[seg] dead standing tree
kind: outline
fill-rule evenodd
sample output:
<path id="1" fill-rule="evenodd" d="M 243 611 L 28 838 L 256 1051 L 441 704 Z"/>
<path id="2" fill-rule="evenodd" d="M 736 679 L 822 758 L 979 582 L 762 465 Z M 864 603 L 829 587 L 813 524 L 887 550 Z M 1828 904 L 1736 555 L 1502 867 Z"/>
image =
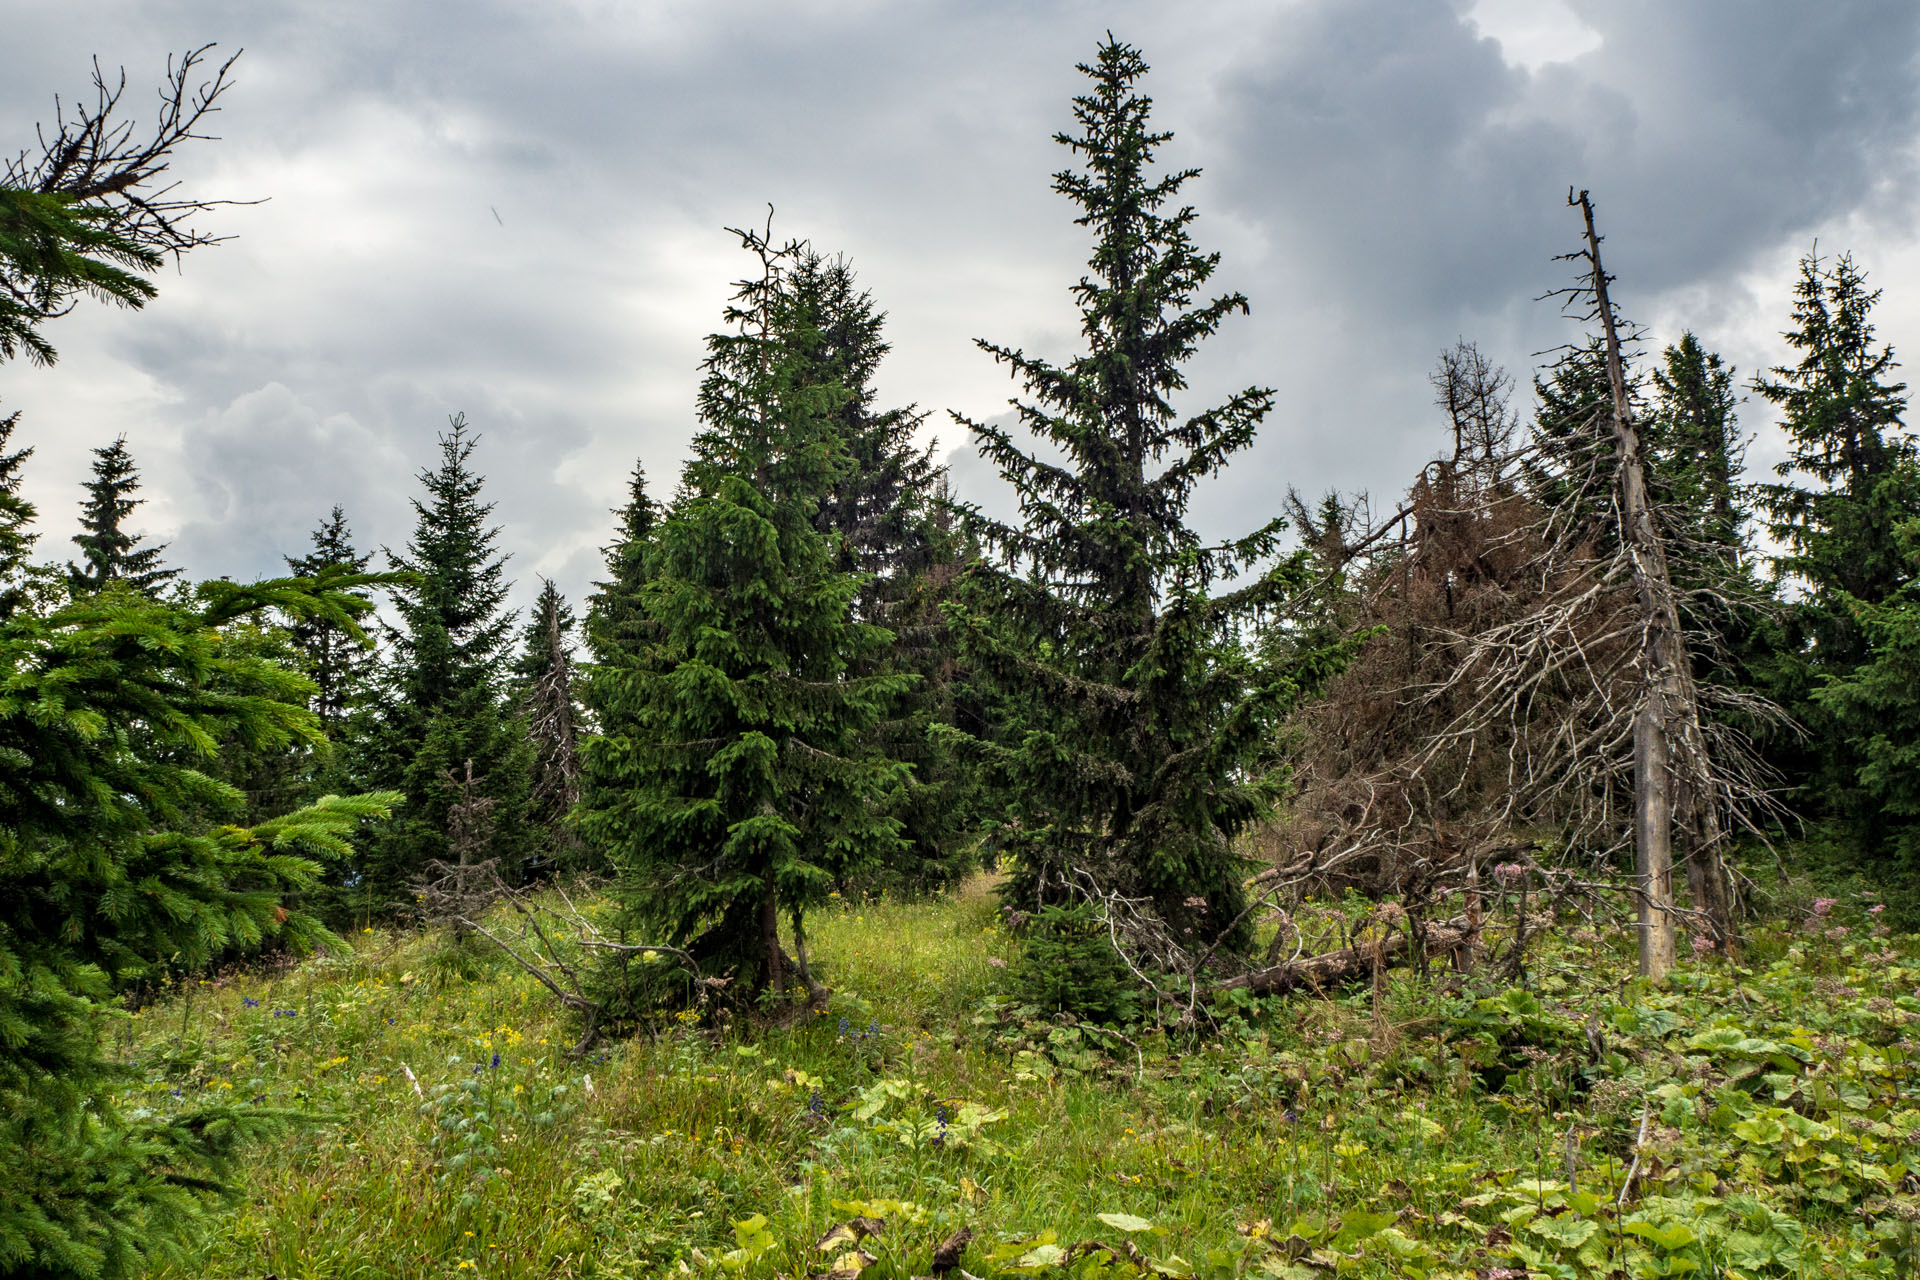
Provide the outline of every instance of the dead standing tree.
<path id="1" fill-rule="evenodd" d="M 1585 262 L 1585 281 L 1564 295 L 1587 305 L 1585 319 L 1601 324 L 1609 389 L 1621 535 L 1639 614 L 1641 683 L 1634 713 L 1634 837 L 1640 971 L 1648 977 L 1661 978 L 1674 964 L 1673 834 L 1677 820 L 1689 836 L 1687 855 L 1695 909 L 1702 914 L 1716 944 L 1724 946 L 1732 937 L 1731 896 L 1721 852 L 1721 830 L 1715 807 L 1713 767 L 1702 731 L 1700 709 L 1664 540 L 1656 515 L 1641 436 L 1635 425 L 1626 379 L 1617 314 L 1610 297 L 1589 193 L 1569 191 L 1568 204 L 1582 210 L 1585 246 L 1564 259 Z"/>
<path id="2" fill-rule="evenodd" d="M 577 862 L 582 842 L 567 819 L 580 801 L 582 772 L 579 754 L 579 712 L 574 690 L 571 649 L 553 583 L 543 580 L 540 637 L 544 660 L 527 689 L 522 704 L 527 723 L 527 732 L 535 752 L 533 783 L 529 800 L 529 813 L 550 832 L 556 846 L 550 855 L 567 865 Z"/>
<path id="3" fill-rule="evenodd" d="M 1657 499 L 1637 430 L 1616 322 L 1608 337 L 1569 356 L 1599 376 L 1598 397 L 1555 428 L 1563 448 L 1550 458 L 1542 441 L 1514 450 L 1503 375 L 1465 345 L 1446 355 L 1434 383 L 1453 432 L 1453 453 L 1425 467 L 1400 512 L 1368 537 L 1339 540 L 1369 561 L 1353 566 L 1352 626 L 1379 631 L 1322 698 L 1294 717 L 1296 790 L 1274 863 L 1261 883 L 1398 895 L 1412 918 L 1436 917 L 1443 898 L 1464 891 L 1469 955 L 1483 863 L 1507 860 L 1507 870 L 1552 881 L 1554 898 L 1589 897 L 1616 854 L 1665 838 L 1649 852 L 1661 875 L 1635 874 L 1635 896 L 1645 913 L 1652 966 L 1671 966 L 1674 917 L 1693 921 L 1697 945 L 1731 940 L 1732 907 L 1721 849 L 1726 829 L 1770 803 L 1752 743 L 1724 719 L 1702 720 L 1701 697 L 1761 720 L 1779 714 L 1739 691 L 1695 685 L 1689 655 L 1714 654 L 1718 640 L 1698 627 L 1683 631 L 1682 603 L 1667 571 L 1669 553 L 1693 555 L 1673 531 L 1687 522 Z M 1693 902 L 1684 914 L 1672 900 L 1673 832 L 1684 840 Z M 1575 294 L 1592 300 L 1591 258 L 1587 275 Z M 1399 539 L 1378 540 L 1398 520 Z"/>
<path id="4" fill-rule="evenodd" d="M 445 776 L 458 797 L 448 809 L 448 845 L 454 861 L 431 860 L 418 887 L 422 914 L 430 922 L 450 924 L 457 938 L 465 938 L 471 930 L 473 919 L 480 917 L 494 900 L 498 880 L 496 860 L 479 857 L 492 842 L 494 800 L 479 791 L 484 779 L 475 777 L 472 759 L 465 760 L 464 777 L 449 770 Z"/>
<path id="5" fill-rule="evenodd" d="M 1339 611 L 1355 630 L 1377 633 L 1323 697 L 1294 716 L 1296 795 L 1272 880 L 1398 896 L 1415 919 L 1426 917 L 1451 892 L 1464 891 L 1472 921 L 1483 864 L 1523 859 L 1539 839 L 1584 849 L 1610 847 L 1619 821 L 1607 767 L 1612 677 L 1631 649 L 1621 590 L 1608 584 L 1603 554 L 1533 497 L 1519 479 L 1525 456 L 1512 447 L 1517 425 L 1508 407 L 1510 380 L 1467 343 L 1445 354 L 1432 382 L 1453 435 L 1453 452 L 1424 466 L 1398 513 L 1367 537 L 1347 540 L 1353 603 Z"/>

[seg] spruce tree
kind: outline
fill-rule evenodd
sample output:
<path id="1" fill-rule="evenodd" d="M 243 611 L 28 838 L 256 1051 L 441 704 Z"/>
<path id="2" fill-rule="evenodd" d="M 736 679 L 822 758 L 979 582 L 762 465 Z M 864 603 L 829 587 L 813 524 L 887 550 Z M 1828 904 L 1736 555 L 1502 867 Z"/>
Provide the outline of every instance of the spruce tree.
<path id="1" fill-rule="evenodd" d="M 449 817 L 470 760 L 480 794 L 491 801 L 492 830 L 484 843 L 487 857 L 497 860 L 503 876 L 517 876 L 530 844 L 524 820 L 532 763 L 532 749 L 507 703 L 506 679 L 515 615 L 506 609 L 505 557 L 495 550 L 499 529 L 489 523 L 493 505 L 480 500 L 485 478 L 470 467 L 477 440 L 461 414 L 439 438 L 440 465 L 417 476 L 427 495 L 413 500 L 417 525 L 404 551 L 386 553 L 394 569 L 408 576 L 392 593 L 399 624 L 390 632 L 380 706 L 368 710 L 366 773 L 376 784 L 403 792 L 407 803 L 400 817 L 381 832 L 366 855 L 364 886 L 377 906 L 401 903 L 430 863 L 447 859 Z"/>
<path id="2" fill-rule="evenodd" d="M 1891 379 L 1895 364 L 1891 347 L 1877 343 L 1870 313 L 1880 297 L 1849 256 L 1843 255 L 1829 268 L 1811 254 L 1802 260 L 1793 313 L 1795 327 L 1784 335 L 1801 359 L 1754 382 L 1756 392 L 1779 408 L 1793 451 L 1776 469 L 1784 483 L 1766 486 L 1762 493 L 1774 535 L 1786 548 L 1777 565 L 1783 575 L 1802 581 L 1810 591 L 1807 613 L 1813 662 L 1831 672 L 1844 671 L 1860 659 L 1866 644 L 1842 598 L 1878 604 L 1900 588 L 1913 573 L 1896 534 L 1899 525 L 1916 514 L 1911 475 L 1916 445 L 1903 426 L 1906 385 Z"/>
<path id="3" fill-rule="evenodd" d="M 1754 384 L 1757 392 L 1779 408 L 1793 451 L 1776 469 L 1782 480 L 1761 490 L 1777 544 L 1776 574 L 1802 586 L 1773 665 L 1778 696 L 1807 728 L 1812 758 L 1794 761 L 1804 786 L 1804 811 L 1838 823 L 1849 858 L 1895 865 L 1908 880 L 1904 912 L 1920 919 L 1910 879 L 1920 864 L 1920 813 L 1906 773 L 1920 716 L 1915 714 L 1910 680 L 1917 643 L 1916 583 L 1920 581 L 1920 450 L 1904 425 L 1906 384 L 1894 380 L 1894 351 L 1876 340 L 1871 313 L 1880 296 L 1848 255 L 1829 266 L 1812 254 L 1803 259 L 1787 341 L 1801 357 Z"/>
<path id="4" fill-rule="evenodd" d="M 819 333 L 803 376 L 843 392 L 830 418 L 846 461 L 823 497 L 815 525 L 836 540 L 839 569 L 862 575 L 865 583 L 855 606 L 857 617 L 888 628 L 894 639 L 861 668 L 861 674 L 901 673 L 916 677 L 916 687 L 875 730 L 875 742 L 889 758 L 909 767 L 893 801 L 907 847 L 902 856 L 879 868 L 867 887 L 936 888 L 963 876 L 979 803 L 977 780 L 946 732 L 954 712 L 955 682 L 963 679 L 939 603 L 954 574 L 959 543 L 941 496 L 946 470 L 933 462 L 933 445 L 917 438 L 926 415 L 911 407 L 879 410 L 873 381 L 890 347 L 883 335 L 885 318 L 843 257 L 828 258 L 808 250 L 795 262 L 789 283 L 795 321 Z"/>
<path id="5" fill-rule="evenodd" d="M 1662 353 L 1662 367 L 1653 372 L 1654 406 L 1646 427 L 1650 460 L 1664 500 L 1684 516 L 1683 537 L 1698 553 L 1737 563 L 1744 548 L 1743 529 L 1747 516 L 1740 476 L 1744 451 L 1735 423 L 1734 370 L 1689 331 Z"/>
<path id="6" fill-rule="evenodd" d="M 17 410 L 0 418 L 0 619 L 10 616 L 28 601 L 28 560 L 38 536 L 31 527 L 37 513 L 33 505 L 21 495 L 22 466 L 32 452 L 31 448 L 7 452 L 21 415 Z"/>
<path id="7" fill-rule="evenodd" d="M 588 602 L 585 634 L 589 650 L 596 664 L 613 664 L 638 648 L 644 614 L 641 599 L 645 568 L 645 556 L 660 510 L 648 493 L 644 468 L 637 462 L 628 480 L 628 500 L 613 512 L 617 520 L 614 540 L 603 549 L 608 579 L 596 583 Z M 589 706 L 594 704 L 590 688 L 586 695 Z"/>
<path id="8" fill-rule="evenodd" d="M 367 694 L 377 659 L 360 637 L 324 620 L 294 619 L 288 622 L 290 640 L 300 654 L 302 671 L 316 685 L 311 707 L 329 733 L 334 733 Z M 336 566 L 354 573 L 364 573 L 372 561 L 371 553 L 358 552 L 341 506 L 336 505 L 310 535 L 312 550 L 300 557 L 283 556 L 288 569 L 294 576 L 311 577 Z"/>
<path id="9" fill-rule="evenodd" d="M 350 627 L 367 602 L 349 592 L 368 581 L 336 570 L 316 580 L 201 584 L 192 597 L 159 602 L 123 590 L 81 597 L 45 613 L 27 607 L 0 621 L 0 662 L 9 673 L 0 713 L 0 998 L 0 1275 L 93 1278 L 144 1274 L 202 1225 L 205 1199 L 226 1193 L 235 1157 L 248 1139 L 286 1123 L 290 1114 L 244 1103 L 181 1103 L 128 1109 L 115 1101 L 128 1072 L 107 1036 L 133 983 L 165 981 L 275 938 L 305 948 L 329 937 L 298 899 L 317 883 L 322 863 L 346 854 L 345 835 L 396 797 L 328 798 L 298 813 L 251 827 L 233 824 L 245 806 L 237 790 L 210 777 L 215 742 L 245 741 L 264 751 L 320 738 L 303 679 L 233 639 L 243 621 L 275 609 Z"/>
<path id="10" fill-rule="evenodd" d="M 122 436 L 107 446 L 95 449 L 91 480 L 84 486 L 88 495 L 81 505 L 83 531 L 72 539 L 81 549 L 83 564 L 67 564 L 71 590 L 77 595 L 97 592 L 117 580 L 146 595 L 156 595 L 161 586 L 180 575 L 178 569 L 162 567 L 160 558 L 166 546 L 142 546 L 141 536 L 127 531 L 124 522 L 144 500 L 132 496 L 140 487 L 139 474 Z"/>
<path id="11" fill-rule="evenodd" d="M 633 676 L 644 666 L 647 651 L 644 591 L 647 554 L 660 511 L 648 493 L 644 469 L 637 462 L 629 479 L 627 502 L 613 512 L 617 520 L 614 540 L 603 549 L 608 578 L 597 583 L 589 599 L 584 631 L 590 661 L 580 676 L 580 699 L 585 715 L 597 731 L 630 734 L 642 711 L 635 699 L 639 686 Z M 611 810 L 622 804 L 638 781 L 632 755 L 599 749 L 591 735 L 581 744 L 579 814 Z M 607 870 L 600 841 L 583 841 L 580 856 L 585 865 L 597 870 Z"/>
<path id="12" fill-rule="evenodd" d="M 812 986 L 805 955 L 805 911 L 826 899 L 838 879 L 897 852 L 899 823 L 885 812 L 901 769 L 874 753 L 867 735 L 911 681 L 895 674 L 856 674 L 887 640 L 886 632 L 852 616 L 863 579 L 838 567 L 838 547 L 816 524 L 822 501 L 848 465 L 833 418 L 847 391 L 814 376 L 822 336 L 795 308 L 790 273 L 804 246 L 771 247 L 757 232 L 738 233 L 762 270 L 739 285 L 725 331 L 710 337 L 699 406 L 702 425 L 673 505 L 649 531 L 639 589 L 644 616 L 638 655 L 594 673 L 601 734 L 585 748 L 593 790 L 580 818 L 583 833 L 615 867 L 626 924 L 640 936 L 684 948 L 709 976 L 733 975 L 735 997 L 785 993 L 793 976 Z M 783 915 L 790 924 L 800 967 L 792 971 L 779 935 Z"/>
<path id="13" fill-rule="evenodd" d="M 1195 248 L 1189 232 L 1197 214 L 1177 200 L 1195 170 L 1153 171 L 1156 152 L 1171 135 L 1149 129 L 1150 100 L 1135 87 L 1148 68 L 1138 51 L 1109 37 L 1085 72 L 1093 87 L 1073 102 L 1079 133 L 1057 136 L 1085 165 L 1056 175 L 1055 189 L 1072 200 L 1095 241 L 1088 274 L 1075 287 L 1086 350 L 1061 366 L 987 341 L 978 344 L 1024 383 L 1031 400 L 1014 402 L 1019 424 L 1059 452 L 1057 463 L 1025 451 L 1007 428 L 961 420 L 1020 497 L 1022 526 L 975 518 L 976 534 L 1014 570 L 974 569 L 966 607 L 955 612 L 972 657 L 1014 700 L 997 757 L 1012 790 L 1002 837 L 1017 861 L 1007 892 L 1027 908 L 1062 901 L 1089 889 L 1146 899 L 1174 934 L 1195 944 L 1243 945 L 1251 936 L 1235 836 L 1268 810 L 1278 786 L 1265 758 L 1271 723 L 1293 692 L 1288 673 L 1256 669 L 1238 643 L 1243 625 L 1282 594 L 1283 572 L 1258 572 L 1277 552 L 1283 520 L 1222 545 L 1206 545 L 1185 521 L 1194 488 L 1250 443 L 1274 399 L 1270 389 L 1249 387 L 1219 406 L 1181 417 L 1171 401 L 1186 385 L 1183 366 L 1231 313 L 1248 309 L 1239 292 L 1197 301 L 1220 260 Z M 1215 585 L 1245 575 L 1246 585 L 1218 594 Z"/>
<path id="14" fill-rule="evenodd" d="M 551 580 L 542 578 L 542 588 L 527 627 L 515 673 L 519 708 L 533 751 L 527 818 L 539 842 L 530 871 L 576 867 L 581 861 L 577 833 L 567 822 L 580 797 L 579 720 L 572 655 L 575 621 L 570 607 Z"/>

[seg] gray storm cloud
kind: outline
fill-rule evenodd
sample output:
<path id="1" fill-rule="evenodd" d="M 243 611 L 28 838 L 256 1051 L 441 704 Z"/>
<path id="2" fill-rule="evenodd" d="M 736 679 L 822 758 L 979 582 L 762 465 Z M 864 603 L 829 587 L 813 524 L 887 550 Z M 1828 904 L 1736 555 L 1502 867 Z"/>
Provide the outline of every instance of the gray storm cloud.
<path id="1" fill-rule="evenodd" d="M 84 310 L 60 323 L 56 369 L 0 368 L 0 403 L 21 409 L 49 550 L 62 555 L 89 448 L 124 431 L 148 478 L 147 526 L 194 575 L 271 573 L 333 502 L 344 505 L 364 547 L 404 541 L 414 480 L 449 412 L 467 412 L 523 597 L 543 572 L 576 597 L 588 584 L 626 473 L 637 457 L 669 488 L 690 435 L 702 340 L 744 262 L 721 228 L 775 214 L 775 228 L 849 255 L 891 321 L 882 397 L 991 418 L 1017 390 L 970 342 L 978 336 L 1064 359 L 1076 338 L 1067 286 L 1082 273 L 1083 243 L 1049 184 L 1081 61 L 1107 29 L 1145 49 L 1170 163 L 1206 169 L 1190 187 L 1201 244 L 1224 252 L 1218 282 L 1253 301 L 1193 367 L 1194 407 L 1252 382 L 1277 387 L 1279 406 L 1259 445 L 1196 504 L 1206 532 L 1231 532 L 1265 520 L 1285 486 L 1398 489 L 1436 439 L 1425 372 L 1456 336 L 1476 338 L 1525 380 L 1533 353 L 1577 335 L 1538 295 L 1561 281 L 1551 255 L 1571 245 L 1568 184 L 1595 190 L 1626 307 L 1665 340 L 1689 323 L 1743 368 L 1777 359 L 1793 257 L 1814 242 L 1855 249 L 1888 295 L 1882 333 L 1900 346 L 1920 323 L 1920 257 L 1912 251 L 1920 10 L 1910 3 L 1410 3 L 1394 0 L 1177 7 L 1143 4 L 471 4 L 458 12 L 420 0 L 273 7 L 228 0 L 103 0 L 80 25 L 53 6 L 18 3 L 6 17 L 16 68 L 0 85 L 0 140 L 24 146 L 53 97 L 82 88 L 91 55 L 152 84 L 169 50 L 208 40 L 248 48 L 216 141 L 182 158 L 178 175 L 199 190 L 268 202 L 218 215 L 233 242 L 190 258 L 144 314 Z M 962 493 L 995 504 L 993 476 L 964 454 L 954 468 Z M 945 446 L 965 446 L 953 425 L 933 415 Z"/>

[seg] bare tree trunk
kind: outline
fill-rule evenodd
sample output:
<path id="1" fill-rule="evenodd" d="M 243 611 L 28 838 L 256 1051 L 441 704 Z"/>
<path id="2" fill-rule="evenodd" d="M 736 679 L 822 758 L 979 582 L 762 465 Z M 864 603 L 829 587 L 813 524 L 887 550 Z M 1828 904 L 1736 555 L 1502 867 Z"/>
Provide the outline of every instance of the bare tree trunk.
<path id="1" fill-rule="evenodd" d="M 1691 905 L 1704 916 L 1709 937 L 1716 947 L 1730 955 L 1735 941 L 1731 880 L 1721 854 L 1722 828 L 1710 797 L 1702 797 L 1698 786 L 1682 776 L 1676 800 L 1676 821 L 1682 837 Z"/>
<path id="2" fill-rule="evenodd" d="M 1657 691 L 1649 690 L 1635 723 L 1635 859 L 1639 972 L 1658 981 L 1672 968 L 1675 958 L 1675 938 L 1672 909 L 1671 784 L 1672 773 L 1666 734 L 1656 707 Z"/>
<path id="3" fill-rule="evenodd" d="M 1608 292 L 1590 198 L 1584 190 L 1575 201 L 1583 213 L 1594 304 L 1603 328 L 1617 462 L 1622 535 L 1629 553 L 1633 585 L 1642 616 L 1644 682 L 1635 725 L 1635 837 L 1640 973 L 1658 980 L 1673 966 L 1675 952 L 1672 883 L 1673 792 L 1675 776 L 1672 743 L 1681 719 L 1698 719 L 1664 546 L 1655 521 L 1640 439 L 1632 418 L 1617 327 Z"/>
<path id="4" fill-rule="evenodd" d="M 1478 867 L 1479 849 L 1469 845 L 1466 851 L 1466 888 L 1464 894 L 1465 904 L 1466 938 L 1465 945 L 1455 952 L 1455 968 L 1464 974 L 1475 970 L 1475 954 L 1481 934 L 1482 912 Z"/>
<path id="5" fill-rule="evenodd" d="M 777 996 L 785 995 L 784 955 L 778 935 L 778 899 L 771 872 L 766 878 L 759 916 L 764 956 L 764 973 L 768 989 Z"/>

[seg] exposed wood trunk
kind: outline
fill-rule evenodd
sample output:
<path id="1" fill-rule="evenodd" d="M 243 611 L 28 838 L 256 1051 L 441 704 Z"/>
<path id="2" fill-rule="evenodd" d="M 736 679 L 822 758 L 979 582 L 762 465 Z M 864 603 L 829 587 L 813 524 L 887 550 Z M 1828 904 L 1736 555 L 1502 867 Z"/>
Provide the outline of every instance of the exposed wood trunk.
<path id="1" fill-rule="evenodd" d="M 1711 772 L 1699 726 L 1698 707 L 1664 546 L 1655 518 L 1640 438 L 1632 417 L 1619 336 L 1588 192 L 1573 200 L 1582 210 L 1594 308 L 1602 324 L 1611 400 L 1622 531 L 1643 628 L 1643 682 L 1635 726 L 1635 855 L 1638 896 L 1639 967 L 1642 974 L 1658 980 L 1673 966 L 1675 949 L 1672 883 L 1672 849 L 1677 783 L 1684 776 L 1688 827 L 1704 837 L 1689 859 L 1690 875 L 1697 875 L 1696 907 L 1707 911 L 1722 939 L 1730 935 L 1725 872 L 1719 860 L 1717 821 L 1712 817 Z"/>
<path id="2" fill-rule="evenodd" d="M 1469 847 L 1466 852 L 1466 888 L 1464 892 L 1466 945 L 1455 948 L 1452 953 L 1454 966 L 1460 973 L 1471 973 L 1474 969 L 1474 955 L 1481 929 L 1482 913 L 1478 867 L 1480 856 L 1478 848 Z"/>
<path id="3" fill-rule="evenodd" d="M 1671 808 L 1670 786 L 1672 774 L 1667 737 L 1656 702 L 1657 692 L 1648 690 L 1635 724 L 1635 859 L 1639 972 L 1658 981 L 1672 968 L 1676 956 L 1672 887 Z"/>
<path id="4" fill-rule="evenodd" d="M 1734 906 L 1730 878 L 1722 856 L 1722 832 L 1718 815 L 1709 799 L 1701 797 L 1698 785 L 1682 775 L 1676 799 L 1676 823 L 1682 839 L 1691 904 L 1704 918 L 1706 933 L 1717 948 L 1728 954 L 1733 953 L 1737 936 L 1733 926 Z"/>

